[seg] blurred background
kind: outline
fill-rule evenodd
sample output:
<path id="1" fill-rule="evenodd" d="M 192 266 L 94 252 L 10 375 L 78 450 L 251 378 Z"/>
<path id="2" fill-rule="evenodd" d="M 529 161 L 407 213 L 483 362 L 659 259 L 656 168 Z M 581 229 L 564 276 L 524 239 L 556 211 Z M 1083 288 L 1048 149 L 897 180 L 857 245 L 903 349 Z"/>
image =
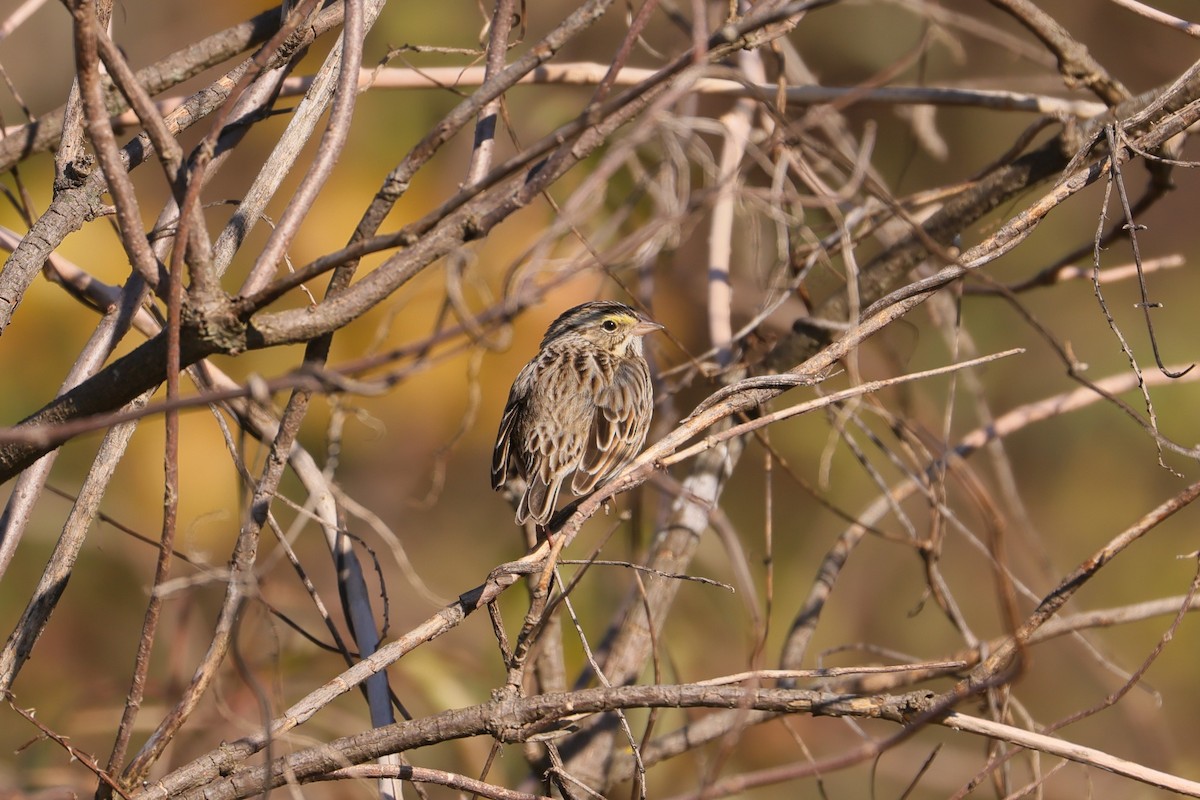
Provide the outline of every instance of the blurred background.
<path id="1" fill-rule="evenodd" d="M 379 396 L 319 397 L 300 437 L 365 513 L 350 525 L 374 554 L 386 593 L 388 636 L 400 635 L 526 549 L 508 505 L 487 486 L 491 448 L 510 382 L 562 309 L 596 297 L 637 298 L 670 333 L 647 340 L 656 371 L 683 365 L 709 351 L 706 285 L 708 204 L 704 199 L 662 231 L 669 243 L 615 281 L 590 262 L 577 237 L 544 238 L 559 214 L 548 201 L 535 202 L 453 257 L 470 306 L 478 311 L 529 282 L 556 285 L 514 320 L 502 347 L 445 348 Z M 882 448 L 858 435 L 875 475 L 838 439 L 836 416 L 817 413 L 770 427 L 771 452 L 751 441 L 719 504 L 746 553 L 760 603 L 768 597 L 766 631 L 754 631 L 742 593 L 685 583 L 661 644 L 667 681 L 687 682 L 775 663 L 784 637 L 831 541 L 901 473 L 883 453 L 897 447 L 886 420 L 866 414 Z M 157 539 L 163 502 L 163 428 L 158 417 L 142 423 L 114 479 L 65 596 L 14 689 L 17 706 L 37 706 L 37 719 L 103 761 L 122 708 L 157 552 L 126 531 Z M 1120 531 L 1197 478 L 1196 463 L 1168 453 L 1161 468 L 1152 439 L 1120 409 L 1099 402 L 1020 430 L 1004 443 L 1023 507 L 1002 506 L 1013 570 L 1038 597 Z M 998 89 L 1094 100 L 1064 87 L 1048 54 L 1031 35 L 989 4 L 898 2 L 840 2 L 807 14 L 787 37 L 824 87 L 889 84 Z M 172 571 L 182 582 L 169 597 L 136 743 L 171 705 L 209 639 L 224 567 L 249 498 L 212 413 L 198 409 L 184 414 L 178 547 L 191 561 Z M 912 549 L 873 535 L 857 550 L 822 617 L 808 667 L 950 657 L 963 641 L 928 598 L 923 564 Z M 869 150 L 870 165 L 897 198 L 964 182 L 999 158 L 1037 118 L 1031 113 L 940 106 L 924 121 L 910 107 L 848 101 L 835 109 Z M 344 245 L 386 173 L 463 95 L 449 89 L 365 90 L 359 98 L 349 143 L 289 252 L 294 266 Z M 1114 708 L 1066 728 L 1064 737 L 1161 770 L 1200 780 L 1196 624 L 1188 618 L 1138 686 Z M 1013 692 L 1012 703 L 1041 725 L 1100 702 L 1146 659 L 1172 618 L 1159 616 L 1040 645 Z M 0 343 L 0 423 L 12 425 L 51 400 L 96 320 L 58 286 L 36 280 Z M 1179 257 L 1183 265 L 1148 276 L 1157 339 L 1165 364 L 1185 366 L 1198 359 L 1195 219 L 1200 183 L 1187 169 L 1174 171 L 1175 191 L 1140 217 L 1142 258 Z M 1198 58 L 1196 41 L 1109 4 L 1044 0 L 1041 5 L 1135 94 L 1170 82 Z M 969 294 L 961 302 L 961 328 L 982 354 L 1019 346 L 1027 351 L 978 371 L 980 389 L 994 415 L 1077 388 L 1051 347 L 1014 307 L 996 296 Z M 935 746 L 945 745 L 910 797 L 949 797 L 980 768 L 986 743 L 927 729 L 863 769 L 745 791 L 751 798 L 899 796 Z M 394 689 L 415 715 L 482 702 L 505 673 L 482 613 L 389 670 Z M 439 6 L 389 3 L 367 40 L 364 66 L 426 67 L 475 65 L 490 7 L 451 0 Z M 6 128 L 62 106 L 74 75 L 70 14 L 49 2 L 0 42 L 0 60 L 11 87 L 0 95 Z M 1186 593 L 1196 569 L 1196 512 L 1186 508 L 1122 555 L 1070 603 L 1071 613 Z M 272 6 L 258 1 L 130 2 L 114 9 L 113 36 L 137 68 Z M 443 260 L 335 336 L 332 366 L 425 339 L 436 329 L 449 277 Z M 277 712 L 342 669 L 339 656 L 322 653 L 255 604 L 247 613 L 240 639 Z M 1089 279 L 1021 293 L 1022 308 L 1069 347 L 1095 380 L 1130 369 L 1101 313 Z M 796 716 L 749 731 L 722 775 L 843 751 L 896 726 Z M 1104 198 L 1100 182 L 1054 211 L 1027 241 L 986 270 L 1000 284 L 1019 282 L 1093 239 Z M 93 786 L 88 773 L 9 710 L 0 708 L 0 790 Z M 749 188 L 737 208 L 732 315 L 735 330 L 758 313 L 778 266 L 777 226 Z M 960 358 L 929 305 L 872 339 L 858 354 L 863 379 L 875 379 L 938 366 Z M 952 443 L 982 423 L 962 384 L 940 377 L 883 392 L 879 401 L 931 440 Z M 590 522 L 569 556 L 583 557 L 610 535 L 601 557 L 637 560 L 672 499 L 648 484 Z M 499 157 L 516 152 L 580 113 L 592 86 L 520 86 L 508 92 Z M 206 700 L 197 726 L 173 745 L 163 770 L 186 761 L 260 724 L 254 695 L 231 670 Z M 66 497 L 47 493 L 0 587 L 0 619 L 6 636 L 28 599 L 71 506 Z M 1003 634 L 988 559 L 962 535 L 949 532 L 940 565 L 965 617 L 981 639 Z M 472 144 L 464 131 L 423 169 L 382 229 L 392 231 L 434 209 L 461 186 Z M 258 127 L 204 194 L 214 231 L 228 216 L 289 118 L 282 113 Z M 657 221 L 654 199 L 629 200 L 638 177 L 632 168 L 615 176 L 589 206 L 588 233 L 613 223 L 624 236 Z M 130 268 L 113 227 L 101 220 L 70 236 L 57 251 L 109 284 L 124 282 Z M 265 541 L 259 571 L 262 598 L 307 629 L 321 627 L 303 588 L 277 549 Z M 622 569 L 596 567 L 576 594 L 584 633 L 596 643 L 631 581 Z M 1194 383 L 1183 380 L 1151 388 L 1161 433 L 1188 447 L 1200 438 Z M 1162 793 L 1093 769 L 1070 765 L 1047 782 L 1045 797 L 1159 797 Z M 1105 286 L 1105 298 L 1144 370 L 1155 371 L 1135 279 Z M 627 8 L 615 8 L 555 61 L 609 63 L 627 31 Z M 351 692 L 299 731 L 298 746 L 361 730 L 368 724 L 360 698 Z M 653 442 L 720 384 L 699 378 L 687 384 L 662 378 Z M 716 744 L 649 774 L 653 798 L 689 791 L 720 755 Z M 301 358 L 299 345 L 212 359 L 237 380 L 287 373 Z M 49 483 L 69 497 L 86 476 L 100 433 L 65 444 Z M 629 64 L 653 68 L 684 46 L 666 11 L 655 15 Z M 483 765 L 489 743 L 474 740 L 409 754 L 415 763 L 471 772 Z M 53 156 L 45 152 L 20 162 L 19 181 L 39 213 L 52 201 Z M 337 597 L 325 543 L 311 524 L 294 542 L 319 590 Z M 555 0 L 526 7 L 518 55 L 574 7 Z M 734 584 L 729 552 L 708 535 L 690 572 Z M 134 173 L 148 226 L 168 193 L 155 164 Z M 995 211 L 960 237 L 969 248 L 1049 187 Z M 258 224 L 224 283 L 237 288 L 270 230 Z M 716 139 L 700 136 L 690 174 L 698 197 L 714 189 L 699 150 L 715 158 Z M 596 162 L 594 158 L 553 186 L 550 198 L 566 204 Z M 733 101 L 705 96 L 687 110 L 699 119 L 716 119 Z M 784 332 L 805 306 L 796 298 L 772 315 L 765 328 Z M 525 612 L 527 596 L 513 589 L 500 604 L 514 629 Z M 844 277 L 834 267 L 813 273 L 811 294 L 828 294 Z M 828 214 L 813 207 L 797 213 L 816 237 L 830 234 Z M 578 637 L 566 627 L 568 675 L 585 666 Z M 314 44 L 295 74 L 314 72 L 334 39 Z M 229 68 L 224 64 L 169 92 L 186 97 Z M 492 777 L 514 783 L 526 766 L 516 758 L 496 764 Z M 23 234 L 28 226 L 8 202 L 0 204 L 0 225 Z M 653 140 L 638 149 L 642 164 L 677 155 Z M 1102 253 L 1105 268 L 1132 263 L 1127 242 Z M 977 509 L 956 495 L 965 527 L 983 528 Z M 251 474 L 259 474 L 265 450 L 243 441 Z M 673 711 L 657 721 L 659 732 L 676 728 L 692 715 Z M 1195 16 L 1194 4 L 1155 0 L 1164 12 Z M 1125 171 L 1134 195 L 1147 181 L 1143 163 Z M 995 491 L 994 466 L 978 453 L 974 466 Z M 299 178 L 298 169 L 270 209 L 277 215 Z M 303 492 L 289 475 L 281 493 L 303 503 Z M 202 123 L 181 137 L 186 150 L 207 130 Z M 813 389 L 796 389 L 777 405 L 812 397 Z M 914 518 L 928 517 L 927 503 L 908 501 Z M 904 529 L 891 517 L 878 527 L 899 537 Z M 855 257 L 864 264 L 879 246 L 867 242 Z M 0 19 L 12 14 L 17 0 L 0 0 Z M 275 503 L 285 527 L 297 512 Z M 822 392 L 849 385 L 842 372 Z M 308 302 L 297 292 L 276 307 Z M 1143 412 L 1139 393 L 1121 396 Z M 1199 157 L 1189 140 L 1181 158 Z M 363 274 L 385 256 L 364 259 Z"/>

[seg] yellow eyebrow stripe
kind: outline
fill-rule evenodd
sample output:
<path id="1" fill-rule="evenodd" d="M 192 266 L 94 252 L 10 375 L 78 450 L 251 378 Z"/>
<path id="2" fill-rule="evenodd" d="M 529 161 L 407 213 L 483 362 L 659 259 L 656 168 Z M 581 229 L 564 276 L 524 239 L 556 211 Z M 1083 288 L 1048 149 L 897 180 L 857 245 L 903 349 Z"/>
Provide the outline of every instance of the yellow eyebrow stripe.
<path id="1" fill-rule="evenodd" d="M 635 325 L 640 321 L 630 314 L 622 313 L 610 313 L 603 316 L 601 320 L 611 320 L 628 324 Z"/>

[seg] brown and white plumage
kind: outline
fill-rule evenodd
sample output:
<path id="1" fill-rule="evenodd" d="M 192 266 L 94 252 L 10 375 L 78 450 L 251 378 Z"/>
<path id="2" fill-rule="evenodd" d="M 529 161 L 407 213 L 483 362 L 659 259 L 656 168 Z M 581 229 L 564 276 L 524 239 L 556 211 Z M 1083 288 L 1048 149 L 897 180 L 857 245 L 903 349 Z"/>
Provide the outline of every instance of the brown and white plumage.
<path id="1" fill-rule="evenodd" d="M 549 326 L 537 355 L 521 370 L 514 382 L 500 424 L 493 455 L 491 478 L 493 488 L 499 490 L 520 478 L 525 485 L 517 504 L 516 520 L 520 525 L 528 519 L 545 526 L 553 515 L 560 490 L 569 477 L 574 495 L 587 495 L 635 457 L 644 443 L 652 414 L 653 394 L 649 370 L 643 354 L 642 336 L 662 328 L 626 305 L 602 300 L 570 308 Z"/>

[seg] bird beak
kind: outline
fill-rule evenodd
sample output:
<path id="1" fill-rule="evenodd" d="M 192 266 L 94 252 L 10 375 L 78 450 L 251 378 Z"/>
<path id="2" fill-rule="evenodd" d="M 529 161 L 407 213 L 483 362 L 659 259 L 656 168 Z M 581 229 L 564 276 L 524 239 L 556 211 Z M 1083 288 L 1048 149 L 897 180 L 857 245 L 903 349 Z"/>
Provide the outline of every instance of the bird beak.
<path id="1" fill-rule="evenodd" d="M 663 329 L 664 326 L 655 322 L 643 318 L 632 330 L 633 335 L 638 336 L 643 336 Z"/>

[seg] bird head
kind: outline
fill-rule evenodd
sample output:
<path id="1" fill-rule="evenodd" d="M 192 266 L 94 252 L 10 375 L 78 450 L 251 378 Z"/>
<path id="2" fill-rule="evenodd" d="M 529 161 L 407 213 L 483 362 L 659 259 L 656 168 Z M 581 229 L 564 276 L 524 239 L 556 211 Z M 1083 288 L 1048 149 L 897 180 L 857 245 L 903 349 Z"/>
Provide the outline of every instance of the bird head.
<path id="1" fill-rule="evenodd" d="M 617 356 L 640 355 L 642 351 L 642 336 L 664 328 L 659 324 L 654 322 L 630 307 L 620 303 L 609 301 L 599 301 L 582 304 L 568 310 L 551 324 L 542 343 L 543 347 L 567 336 L 578 336 Z"/>

